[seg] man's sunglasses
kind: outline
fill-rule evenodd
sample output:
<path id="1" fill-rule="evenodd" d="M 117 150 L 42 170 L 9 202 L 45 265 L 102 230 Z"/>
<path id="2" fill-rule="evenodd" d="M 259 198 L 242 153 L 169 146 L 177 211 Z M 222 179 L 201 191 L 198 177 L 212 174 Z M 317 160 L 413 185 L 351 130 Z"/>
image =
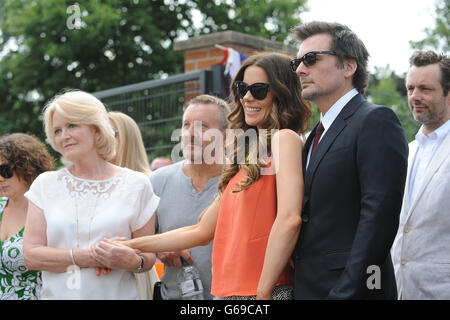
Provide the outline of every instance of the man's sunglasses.
<path id="1" fill-rule="evenodd" d="M 0 174 L 3 178 L 8 179 L 12 177 L 13 175 L 13 170 L 9 164 L 3 164 L 1 165 L 0 166 Z"/>
<path id="2" fill-rule="evenodd" d="M 302 62 L 303 62 L 306 67 L 309 67 L 315 64 L 317 60 L 317 55 L 320 54 L 326 54 L 335 55 L 337 54 L 333 51 L 313 51 L 306 53 L 303 57 L 294 59 L 290 61 L 290 65 L 291 65 L 293 71 L 296 72 L 297 69 Z"/>
<path id="3" fill-rule="evenodd" d="M 246 83 L 242 81 L 235 81 L 235 86 L 234 84 L 236 95 L 241 99 L 243 99 L 247 92 L 250 91 L 253 97 L 258 100 L 264 100 L 266 97 L 268 93 L 269 85 L 268 83 L 255 83 L 251 85 L 249 85 Z"/>

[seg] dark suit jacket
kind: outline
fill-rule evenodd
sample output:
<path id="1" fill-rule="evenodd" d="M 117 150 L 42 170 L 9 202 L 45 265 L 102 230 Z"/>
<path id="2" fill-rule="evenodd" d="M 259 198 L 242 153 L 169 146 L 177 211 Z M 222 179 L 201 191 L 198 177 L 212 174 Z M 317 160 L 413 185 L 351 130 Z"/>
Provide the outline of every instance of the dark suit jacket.
<path id="1" fill-rule="evenodd" d="M 397 293 L 392 262 L 389 252 L 397 231 L 407 169 L 408 146 L 402 127 L 396 115 L 391 109 L 374 105 L 366 101 L 359 93 L 345 106 L 322 138 L 310 160 L 307 170 L 305 169 L 308 152 L 315 134 L 315 127 L 306 141 L 303 153 L 303 168 L 305 183 L 305 189 L 302 212 L 302 227 L 296 248 L 295 265 L 295 299 L 397 299 Z M 381 288 L 368 289 L 373 286 Z M 368 266 L 377 266 L 372 269 Z"/>

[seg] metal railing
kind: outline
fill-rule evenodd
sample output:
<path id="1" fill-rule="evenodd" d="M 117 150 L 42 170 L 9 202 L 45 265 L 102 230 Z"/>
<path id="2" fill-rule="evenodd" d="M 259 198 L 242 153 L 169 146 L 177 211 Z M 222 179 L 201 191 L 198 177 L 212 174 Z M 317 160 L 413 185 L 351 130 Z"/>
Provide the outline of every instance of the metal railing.
<path id="1" fill-rule="evenodd" d="M 100 91 L 93 93 L 96 97 L 100 99 L 110 111 L 120 111 L 132 117 L 137 123 L 141 131 L 143 139 L 149 158 L 153 158 L 157 156 L 169 156 L 172 148 L 179 142 L 171 140 L 171 135 L 174 130 L 181 127 L 181 122 L 185 100 L 200 94 L 212 93 L 212 72 L 208 70 L 202 70 L 169 77 L 165 79 L 147 81 L 106 90 Z"/>

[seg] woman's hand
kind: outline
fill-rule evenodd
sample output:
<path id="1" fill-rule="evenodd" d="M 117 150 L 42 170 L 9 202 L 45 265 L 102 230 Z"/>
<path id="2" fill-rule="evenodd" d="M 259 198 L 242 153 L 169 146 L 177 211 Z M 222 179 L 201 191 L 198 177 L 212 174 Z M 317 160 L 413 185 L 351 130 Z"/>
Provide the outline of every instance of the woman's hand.
<path id="1" fill-rule="evenodd" d="M 141 264 L 141 259 L 139 255 L 138 256 L 139 251 L 126 246 L 118 242 L 117 243 L 118 239 L 104 239 L 91 247 L 91 251 L 95 259 L 100 263 L 105 266 L 109 269 L 123 269 L 132 271 L 136 269 Z M 103 273 L 108 274 L 109 272 L 103 268 Z"/>
<path id="2" fill-rule="evenodd" d="M 112 270 L 108 268 L 104 268 L 96 267 L 96 275 L 99 276 L 103 273 L 104 275 L 108 275 Z"/>
<path id="3" fill-rule="evenodd" d="M 112 269 L 104 267 L 96 267 L 96 276 L 107 275 L 110 273 L 111 273 Z M 126 240 L 126 238 L 122 237 L 114 237 L 109 239 L 112 241 L 122 242 Z M 95 256 L 92 250 L 91 249 L 91 253 L 95 258 Z"/>
<path id="4" fill-rule="evenodd" d="M 157 253 L 157 257 L 163 262 L 165 266 L 180 268 L 182 267 L 180 256 L 182 256 L 189 264 L 193 264 L 194 262 L 191 256 L 189 248 L 184 250 L 173 252 L 165 252 Z"/>
<path id="5" fill-rule="evenodd" d="M 131 248 L 131 247 L 127 245 L 127 240 L 124 238 L 119 238 L 118 236 L 118 239 L 114 238 L 108 239 L 114 243 L 123 245 L 127 246 Z"/>

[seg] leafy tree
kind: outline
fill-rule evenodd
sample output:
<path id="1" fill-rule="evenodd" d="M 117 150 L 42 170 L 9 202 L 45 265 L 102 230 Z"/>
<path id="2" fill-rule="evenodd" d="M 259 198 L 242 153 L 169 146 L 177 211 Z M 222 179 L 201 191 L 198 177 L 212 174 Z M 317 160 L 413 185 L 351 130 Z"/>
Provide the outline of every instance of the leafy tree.
<path id="1" fill-rule="evenodd" d="M 79 0 L 75 3 L 71 0 L 0 0 L 0 134 L 14 131 L 31 132 L 43 137 L 40 113 L 45 102 L 64 88 L 77 88 L 91 92 L 158 78 L 170 74 L 180 73 L 183 69 L 183 54 L 173 50 L 173 42 L 177 38 L 224 30 L 235 30 L 274 39 L 284 39 L 291 27 L 299 23 L 298 16 L 306 0 L 289 1 L 283 0 L 231 0 Z"/>
<path id="2" fill-rule="evenodd" d="M 390 70 L 389 66 L 385 68 L 376 68 L 375 74 L 371 75 L 368 92 L 368 99 L 372 101 L 373 103 L 390 107 L 396 113 L 400 120 L 406 135 L 408 142 L 414 140 L 416 134 L 421 124 L 415 121 L 409 109 L 406 95 L 405 82 L 404 77 L 398 76 L 395 72 Z"/>
<path id="3" fill-rule="evenodd" d="M 276 41 L 283 42 L 288 37 L 291 28 L 300 23 L 299 16 L 301 12 L 305 11 L 306 0 L 273 0 L 269 1 L 265 0 L 221 0 L 217 1 L 205 0 L 192 1 L 193 7 L 199 9 L 202 15 L 202 22 L 204 26 L 201 29 L 202 33 L 208 33 L 229 30 L 233 30 L 242 32 Z"/>
<path id="4" fill-rule="evenodd" d="M 15 131 L 31 131 L 39 134 L 42 130 L 38 116 L 43 105 L 48 99 L 63 88 L 79 88 L 90 92 L 154 78 L 165 72 L 174 73 L 182 71 L 182 54 L 172 51 L 171 46 L 181 26 L 180 20 L 187 16 L 187 7 L 182 5 L 170 6 L 165 4 L 164 0 L 144 1 L 93 0 L 77 3 L 79 14 L 75 20 L 76 11 L 70 11 L 73 1 L 49 0 L 40 0 L 28 1 L 11 0 L 0 2 L 0 26 L 2 33 L 0 44 L 0 52 L 11 46 L 0 62 L 0 108 L 2 115 L 2 125 L 6 122 L 6 126 L 0 128 L 0 132 Z"/>
<path id="5" fill-rule="evenodd" d="M 426 38 L 420 41 L 410 41 L 411 48 L 422 49 L 430 48 L 446 52 L 450 51 L 450 44 L 449 40 L 450 30 L 450 0 L 437 0 L 435 4 L 435 9 L 436 17 L 435 24 L 434 28 L 425 28 Z"/>

